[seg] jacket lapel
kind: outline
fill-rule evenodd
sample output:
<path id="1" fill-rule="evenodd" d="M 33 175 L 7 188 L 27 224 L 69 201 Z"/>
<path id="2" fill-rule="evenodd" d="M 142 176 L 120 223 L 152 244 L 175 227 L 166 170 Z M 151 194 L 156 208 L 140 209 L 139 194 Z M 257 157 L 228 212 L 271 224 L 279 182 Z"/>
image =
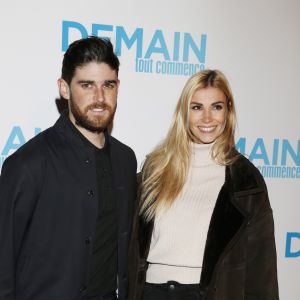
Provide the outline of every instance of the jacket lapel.
<path id="1" fill-rule="evenodd" d="M 204 288 L 208 286 L 211 281 L 214 271 L 221 256 L 225 254 L 226 250 L 230 248 L 232 242 L 236 240 L 241 232 L 240 230 L 244 223 L 248 221 L 252 207 L 249 196 L 262 191 L 262 189 L 257 187 L 255 172 L 260 172 L 254 168 L 245 157 L 241 156 L 236 162 L 230 166 L 226 166 L 225 182 L 219 194 L 212 216 L 207 237 L 203 261 L 201 277 L 200 283 Z M 245 197 L 249 197 L 247 201 L 245 201 Z"/>
<path id="2" fill-rule="evenodd" d="M 141 260 L 145 262 L 144 263 L 145 265 L 149 252 L 152 234 L 154 223 L 153 219 L 149 222 L 145 222 L 144 218 L 140 216 L 139 219 L 139 227 L 138 225 L 139 231 L 138 235 L 139 237 L 139 251 Z"/>
<path id="3" fill-rule="evenodd" d="M 141 260 L 141 263 L 142 267 L 146 267 L 146 261 L 149 253 L 152 234 L 153 229 L 154 225 L 154 220 L 147 222 L 145 220 L 142 216 L 139 215 L 139 207 L 136 207 L 135 219 L 138 218 L 137 231 L 138 236 L 139 252 L 139 256 Z M 141 172 L 137 174 L 138 189 L 137 194 L 137 199 L 140 199 L 141 195 L 141 186 L 142 174 Z"/>
<path id="4" fill-rule="evenodd" d="M 230 241 L 242 225 L 245 217 L 232 203 L 231 182 L 231 176 L 229 167 L 226 167 L 226 171 L 225 182 L 219 193 L 210 223 L 206 244 L 203 261 L 200 284 L 204 287 L 208 286 L 210 282 L 216 265 L 221 255 Z"/>

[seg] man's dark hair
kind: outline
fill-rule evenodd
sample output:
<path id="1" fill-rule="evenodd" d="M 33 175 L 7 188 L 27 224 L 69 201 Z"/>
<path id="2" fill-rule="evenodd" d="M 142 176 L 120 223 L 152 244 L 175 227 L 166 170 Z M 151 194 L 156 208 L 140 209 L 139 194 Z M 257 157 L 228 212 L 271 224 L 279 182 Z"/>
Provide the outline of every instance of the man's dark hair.
<path id="1" fill-rule="evenodd" d="M 118 74 L 120 62 L 113 50 L 113 45 L 108 39 L 90 36 L 89 37 L 77 40 L 70 44 L 66 52 L 65 52 L 62 64 L 62 73 L 61 77 L 69 84 L 70 84 L 75 72 L 76 68 L 84 65 L 91 62 L 105 63 L 111 67 L 111 69 L 116 70 L 117 74 Z"/>

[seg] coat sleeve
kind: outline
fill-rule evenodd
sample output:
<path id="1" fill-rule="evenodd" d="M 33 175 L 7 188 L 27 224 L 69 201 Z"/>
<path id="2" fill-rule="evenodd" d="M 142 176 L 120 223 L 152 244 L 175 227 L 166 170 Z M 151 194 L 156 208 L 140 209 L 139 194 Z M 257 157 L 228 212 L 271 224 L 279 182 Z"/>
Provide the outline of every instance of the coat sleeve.
<path id="1" fill-rule="evenodd" d="M 137 206 L 138 201 L 136 201 L 133 223 L 130 240 L 129 244 L 128 265 L 129 284 L 128 287 L 128 300 L 132 300 L 136 299 L 135 292 L 136 294 L 137 284 L 138 267 L 139 263 L 139 253 L 138 232 L 138 204 Z"/>
<path id="2" fill-rule="evenodd" d="M 269 300 L 275 300 L 279 299 L 278 291 L 277 272 L 277 267 L 276 252 L 274 232 L 274 224 L 272 211 L 270 205 L 266 188 L 262 195 L 263 200 L 258 212 L 248 223 L 248 246 L 247 250 L 248 254 L 245 289 L 245 299 L 248 300 L 260 299 Z"/>
<path id="3" fill-rule="evenodd" d="M 22 241 L 28 228 L 33 211 L 36 197 L 36 191 L 35 187 L 37 183 L 32 176 L 22 161 L 18 156 L 13 155 L 4 162 L 0 178 L 0 264 L 0 300 L 11 300 L 15 299 L 15 279 L 17 275 L 18 263 L 18 258 L 22 245 Z"/>

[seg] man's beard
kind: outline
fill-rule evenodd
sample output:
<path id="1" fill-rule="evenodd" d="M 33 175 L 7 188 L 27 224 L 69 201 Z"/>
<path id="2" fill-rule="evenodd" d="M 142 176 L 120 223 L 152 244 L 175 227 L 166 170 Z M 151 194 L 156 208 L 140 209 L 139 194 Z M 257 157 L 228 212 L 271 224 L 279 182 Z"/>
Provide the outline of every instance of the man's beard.
<path id="1" fill-rule="evenodd" d="M 75 120 L 75 124 L 89 131 L 94 133 L 98 133 L 102 132 L 109 126 L 113 119 L 116 110 L 116 106 L 112 107 L 104 103 L 95 103 L 88 106 L 84 108 L 84 111 L 80 110 L 79 106 L 73 101 L 72 96 L 69 101 L 70 101 L 70 108 L 71 112 L 73 115 Z M 105 110 L 106 111 L 106 115 L 90 118 L 88 116 L 88 111 L 93 109 L 96 108 L 100 108 Z"/>

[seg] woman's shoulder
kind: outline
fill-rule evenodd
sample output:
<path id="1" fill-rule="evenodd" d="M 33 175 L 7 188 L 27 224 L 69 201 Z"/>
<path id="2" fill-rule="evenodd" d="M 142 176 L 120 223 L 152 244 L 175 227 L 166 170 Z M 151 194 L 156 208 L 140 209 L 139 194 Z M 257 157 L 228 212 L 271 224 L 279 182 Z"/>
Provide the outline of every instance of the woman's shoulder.
<path id="1" fill-rule="evenodd" d="M 233 185 L 235 186 L 235 190 L 247 190 L 251 189 L 260 188 L 265 189 L 266 185 L 263 177 L 260 172 L 254 164 L 247 158 L 243 155 L 239 154 L 237 159 L 230 166 L 230 173 L 231 177 L 233 180 Z"/>

